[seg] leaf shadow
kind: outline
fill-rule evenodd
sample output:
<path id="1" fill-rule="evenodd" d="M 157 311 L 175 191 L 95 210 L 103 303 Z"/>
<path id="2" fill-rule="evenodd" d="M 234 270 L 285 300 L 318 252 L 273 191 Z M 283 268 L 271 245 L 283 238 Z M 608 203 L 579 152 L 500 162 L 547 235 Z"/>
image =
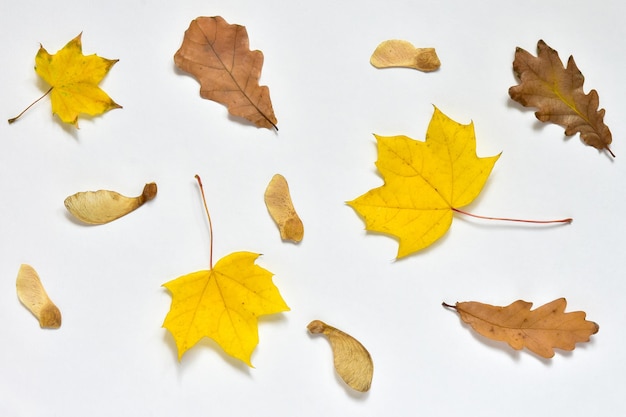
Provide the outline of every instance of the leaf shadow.
<path id="1" fill-rule="evenodd" d="M 203 337 L 193 346 L 187 350 L 179 360 L 178 357 L 178 348 L 174 338 L 168 330 L 162 326 L 163 330 L 163 341 L 169 348 L 172 354 L 173 361 L 179 363 L 180 373 L 185 372 L 187 368 L 195 367 L 194 363 L 199 361 L 207 348 L 218 355 L 224 361 L 234 368 L 250 377 L 251 375 L 251 370 L 254 366 L 251 367 L 242 361 L 227 354 L 219 344 L 209 337 Z M 283 313 L 263 316 L 258 318 L 259 325 L 263 322 L 282 322 L 286 320 Z M 257 349 L 255 349 L 252 353 L 253 357 Z"/>
<path id="2" fill-rule="evenodd" d="M 506 102 L 507 107 L 512 109 L 516 109 L 526 114 L 531 113 L 534 118 L 534 122 L 532 126 L 533 130 L 538 132 L 546 128 L 551 123 L 546 123 L 539 120 L 535 115 L 537 108 L 527 107 L 509 97 Z M 562 136 L 564 141 L 571 139 L 572 138 L 564 135 Z"/>
<path id="3" fill-rule="evenodd" d="M 104 116 L 108 111 L 98 115 L 92 115 L 80 113 L 77 123 L 78 123 L 77 127 L 67 123 L 62 122 L 61 119 L 55 116 L 55 118 L 63 127 L 66 131 L 77 139 L 79 138 L 78 133 L 82 124 L 86 123 L 95 124 L 97 120 Z"/>
<path id="4" fill-rule="evenodd" d="M 397 263 L 404 262 L 410 259 L 416 258 L 422 256 L 422 257 L 429 252 L 434 251 L 448 239 L 449 233 L 446 233 L 430 245 L 415 252 L 410 253 L 400 259 L 396 256 L 388 260 L 392 263 Z M 400 247 L 399 246 L 399 240 L 396 236 L 382 232 L 377 231 L 365 230 L 365 236 L 382 237 L 392 240 L 396 242 L 396 248 Z"/>
<path id="5" fill-rule="evenodd" d="M 564 133 L 564 128 L 554 123 L 549 123 L 540 121 L 535 115 L 536 109 L 534 108 L 526 107 L 519 103 L 509 97 L 506 101 L 506 106 L 512 109 L 516 109 L 524 113 L 531 113 L 534 117 L 534 122 L 532 126 L 533 131 L 539 132 L 547 128 L 551 125 L 554 127 L 561 128 Z M 582 145 L 589 146 L 585 144 L 579 134 L 568 136 L 563 133 L 561 138 L 563 143 L 566 143 L 572 140 L 574 136 L 578 137 L 578 138 Z M 613 163 L 615 163 L 614 158 L 610 154 L 610 153 L 600 149 L 597 149 L 597 152 L 605 155 L 605 157 Z"/>
<path id="6" fill-rule="evenodd" d="M 242 117 L 234 116 L 229 113 L 227 113 L 228 120 L 232 122 L 237 123 L 243 126 L 248 126 L 253 127 L 259 129 L 264 129 L 261 127 L 256 126 L 253 122 L 252 122 Z M 278 130 L 276 129 L 272 129 L 277 137 Z M 226 107 L 224 106 L 222 105 L 222 107 Z"/>
<path id="7" fill-rule="evenodd" d="M 65 132 L 75 140 L 78 141 L 79 137 L 78 132 L 78 128 L 62 121 L 56 115 L 52 115 L 52 116 Z"/>
<path id="8" fill-rule="evenodd" d="M 430 252 L 438 250 L 439 246 L 444 245 L 445 241 L 449 240 L 450 234 L 450 229 L 444 235 L 428 246 L 417 251 L 409 254 L 401 258 L 396 257 L 390 261 L 393 263 L 399 263 L 407 261 L 414 258 L 426 256 Z M 373 232 L 367 231 L 370 233 L 393 238 L 399 245 L 399 240 L 393 236 L 382 233 L 377 232 Z"/>

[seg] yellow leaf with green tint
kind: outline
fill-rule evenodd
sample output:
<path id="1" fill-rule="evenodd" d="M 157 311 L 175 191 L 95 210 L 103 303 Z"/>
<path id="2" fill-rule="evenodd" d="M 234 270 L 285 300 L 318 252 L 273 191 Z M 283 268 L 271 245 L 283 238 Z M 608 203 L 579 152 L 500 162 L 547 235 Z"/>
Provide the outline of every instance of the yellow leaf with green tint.
<path id="1" fill-rule="evenodd" d="M 398 259 L 427 247 L 444 235 L 450 227 L 454 211 L 472 202 L 481 191 L 499 155 L 481 158 L 476 156 L 476 144 L 473 125 L 459 124 L 435 108 L 424 142 L 414 140 L 406 136 L 376 137 L 378 144 L 378 158 L 376 165 L 384 180 L 384 184 L 347 203 L 365 220 L 367 230 L 388 234 L 399 238 Z"/>
<path id="2" fill-rule="evenodd" d="M 172 334 L 177 344 L 179 361 L 187 350 L 194 346 L 202 337 L 209 337 L 218 343 L 227 354 L 242 361 L 251 366 L 250 356 L 258 343 L 258 317 L 290 310 L 272 281 L 272 273 L 254 263 L 259 254 L 247 252 L 235 252 L 219 260 L 212 269 L 200 271 L 185 275 L 163 285 L 172 293 L 172 304 L 163 324 Z"/>
<path id="3" fill-rule="evenodd" d="M 121 106 L 113 101 L 98 85 L 107 74 L 110 69 L 118 60 L 112 60 L 100 57 L 94 54 L 86 56 L 82 53 L 81 33 L 55 54 L 51 55 L 41 45 L 35 59 L 35 72 L 52 87 L 43 96 L 50 94 L 52 106 L 52 112 L 58 116 L 62 121 L 78 127 L 77 119 L 80 114 L 86 114 L 92 116 L 98 115 Z M 25 112 L 9 120 L 11 124 Z M 26 110 L 31 107 L 32 103 Z"/>

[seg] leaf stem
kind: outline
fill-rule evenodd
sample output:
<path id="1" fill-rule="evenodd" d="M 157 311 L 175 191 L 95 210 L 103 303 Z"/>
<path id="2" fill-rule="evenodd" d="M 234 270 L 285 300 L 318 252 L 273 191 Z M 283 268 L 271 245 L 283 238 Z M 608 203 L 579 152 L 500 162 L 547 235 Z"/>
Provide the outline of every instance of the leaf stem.
<path id="1" fill-rule="evenodd" d="M 200 176 L 196 174 L 195 177 L 198 183 L 200 189 L 205 210 L 208 220 L 210 235 L 210 257 L 209 259 L 210 269 L 213 269 L 213 232 L 212 223 L 207 204 L 204 190 L 202 182 Z"/>
<path id="2" fill-rule="evenodd" d="M 44 94 L 32 103 L 16 116 L 12 118 L 8 119 L 8 123 L 11 124 L 15 122 L 18 119 L 28 110 L 34 105 L 49 94 L 52 90 L 55 87 L 50 87 Z"/>
<path id="3" fill-rule="evenodd" d="M 444 302 L 442 302 L 442 306 L 456 310 L 457 310 L 457 307 L 455 305 L 451 305 Z"/>
<path id="4" fill-rule="evenodd" d="M 570 224 L 573 220 L 572 218 L 568 218 L 555 220 L 530 220 L 524 219 L 504 218 L 496 217 L 482 216 L 467 212 L 456 208 L 452 208 L 452 210 L 458 213 L 462 214 L 476 218 L 489 220 L 493 220 L 515 222 L 541 224 L 566 223 Z"/>

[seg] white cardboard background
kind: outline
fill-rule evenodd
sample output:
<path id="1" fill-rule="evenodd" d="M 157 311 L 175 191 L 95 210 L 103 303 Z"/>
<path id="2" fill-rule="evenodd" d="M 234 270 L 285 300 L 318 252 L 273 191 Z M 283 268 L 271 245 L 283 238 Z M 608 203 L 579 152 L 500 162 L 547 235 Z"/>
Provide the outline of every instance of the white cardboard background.
<path id="1" fill-rule="evenodd" d="M 548 1 L 319 1 L 311 3 L 280 1 L 27 1 L 0 3 L 0 114 L 9 119 L 46 90 L 32 69 L 39 42 L 53 54 L 82 30 L 84 53 L 119 59 L 101 86 L 124 108 L 93 119 L 80 119 L 80 131 L 62 125 L 51 115 L 49 101 L 43 100 L 14 125 L 0 123 L 0 318 L 3 322 L 0 349 L 0 411 L 7 416 L 159 416 L 256 415 L 260 416 L 403 415 L 441 416 L 618 415 L 624 412 L 626 318 L 623 237 L 626 226 L 624 211 L 626 84 L 624 50 L 626 5 L 618 2 Z M 571 226 L 543 227 L 498 224 L 456 217 L 448 234 L 428 250 L 396 263 L 397 243 L 389 237 L 364 233 L 364 224 L 345 202 L 382 183 L 375 170 L 376 150 L 372 133 L 423 138 L 435 105 L 458 122 L 474 121 L 480 157 L 503 152 L 482 194 L 468 209 L 479 214 L 531 218 L 575 218 Z M 264 253 L 257 263 L 275 273 L 274 281 L 293 311 L 261 319 L 253 370 L 225 356 L 213 342 L 203 341 L 178 362 L 172 337 L 160 326 L 172 300 L 160 284 L 208 265 L 208 232 L 194 176 L 203 176 L 214 222 L 216 258 L 240 249 Z M 172 59 L 192 18 L 216 15 L 247 27 L 252 48 L 265 52 L 262 83 L 269 86 L 280 132 L 259 129 L 228 117 L 225 107 L 199 98 L 197 80 L 176 70 Z M 579 143 L 578 137 L 564 139 L 562 127 L 537 123 L 532 112 L 512 103 L 506 90 L 515 83 L 511 65 L 516 45 L 534 52 L 541 37 L 565 59 L 572 53 L 586 78 L 585 90 L 596 89 L 614 137 L 615 160 Z M 591 342 L 547 360 L 478 337 L 440 303 L 475 300 L 503 306 L 519 298 L 541 304 L 566 296 L 569 311 L 584 310 L 601 328 Z M 103 227 L 85 227 L 70 220 L 62 204 L 65 197 L 78 191 L 108 188 L 133 196 L 150 180 L 159 183 L 159 197 L 135 213 Z M 334 374 L 330 347 L 324 339 L 307 335 L 306 324 L 317 317 L 354 335 L 370 350 L 376 365 L 371 392 L 363 395 L 350 392 Z M 61 330 L 43 331 L 15 297 L 15 276 L 21 263 L 33 264 L 64 316 Z M 437 48 L 443 67 L 431 74 L 401 69 L 375 70 L 368 60 L 377 43 L 394 37 Z M 306 230 L 301 245 L 283 244 L 263 204 L 263 191 L 273 173 L 285 174 Z"/>

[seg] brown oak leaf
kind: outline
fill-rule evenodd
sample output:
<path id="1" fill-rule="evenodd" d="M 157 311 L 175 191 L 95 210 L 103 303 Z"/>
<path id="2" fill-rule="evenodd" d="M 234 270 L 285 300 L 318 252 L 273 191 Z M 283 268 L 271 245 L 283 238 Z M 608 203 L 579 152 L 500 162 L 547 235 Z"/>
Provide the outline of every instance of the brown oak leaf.
<path id="1" fill-rule="evenodd" d="M 505 307 L 494 306 L 477 302 L 458 302 L 453 306 L 443 303 L 445 307 L 454 308 L 460 315 L 461 319 L 481 335 L 496 341 L 505 341 L 514 349 L 519 350 L 525 347 L 536 354 L 545 358 L 550 358 L 554 356 L 553 348 L 557 348 L 570 351 L 574 349 L 577 342 L 588 342 L 591 335 L 598 332 L 599 326 L 594 322 L 585 320 L 586 313 L 581 311 L 564 313 L 566 302 L 565 298 L 560 298 L 531 311 L 532 303 L 519 300 Z"/>
<path id="2" fill-rule="evenodd" d="M 250 51 L 246 27 L 227 23 L 221 16 L 214 17 L 199 17 L 193 20 L 185 33 L 183 43 L 174 56 L 175 63 L 178 68 L 193 75 L 201 84 L 200 93 L 201 97 L 224 104 L 232 115 L 245 118 L 253 123 L 258 127 L 273 128 L 277 129 L 277 122 L 270 98 L 268 87 L 259 85 L 264 56 L 260 50 Z"/>
<path id="3" fill-rule="evenodd" d="M 609 147 L 612 141 L 612 136 L 610 131 L 603 121 L 605 109 L 598 110 L 599 98 L 596 90 L 592 90 L 586 95 L 583 90 L 584 77 L 571 55 L 565 68 L 556 51 L 547 45 L 543 40 L 539 40 L 537 47 L 537 58 L 521 48 L 516 49 L 513 65 L 514 73 L 520 81 L 519 85 L 510 87 L 509 92 L 510 97 L 524 106 L 539 108 L 535 115 L 542 122 L 551 122 L 566 128 L 565 135 L 570 136 L 579 133 L 583 142 L 600 150 L 607 150 L 611 155 L 615 156 Z"/>

